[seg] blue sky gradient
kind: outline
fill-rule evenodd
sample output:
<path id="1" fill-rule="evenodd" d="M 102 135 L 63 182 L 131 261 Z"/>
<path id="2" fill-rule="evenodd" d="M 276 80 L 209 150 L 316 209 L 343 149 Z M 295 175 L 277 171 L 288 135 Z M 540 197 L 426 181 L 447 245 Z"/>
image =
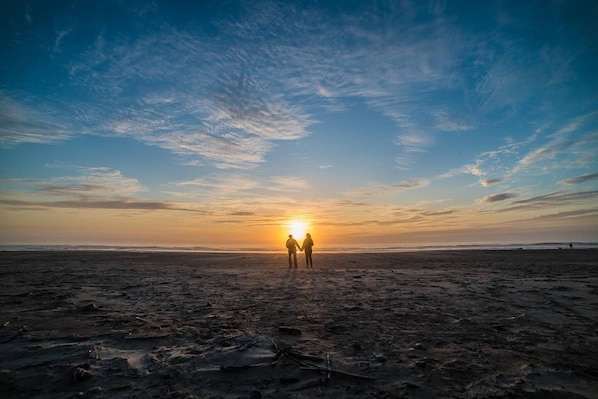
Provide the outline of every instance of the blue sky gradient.
<path id="1" fill-rule="evenodd" d="M 274 245 L 284 239 L 291 220 L 302 220 L 322 244 L 423 244 L 561 241 L 598 241 L 598 4 L 594 1 L 338 1 L 250 1 L 9 1 L 1 15 L 0 118 L 0 238 L 1 244 Z"/>

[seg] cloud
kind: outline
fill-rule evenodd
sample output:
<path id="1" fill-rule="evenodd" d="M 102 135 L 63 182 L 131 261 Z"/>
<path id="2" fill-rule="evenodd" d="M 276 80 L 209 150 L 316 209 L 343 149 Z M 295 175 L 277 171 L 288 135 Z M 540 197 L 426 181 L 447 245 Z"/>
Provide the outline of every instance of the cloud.
<path id="1" fill-rule="evenodd" d="M 522 157 L 509 173 L 509 176 L 513 176 L 519 173 L 542 167 L 544 170 L 561 169 L 573 166 L 580 167 L 580 160 L 588 159 L 595 155 L 595 150 L 591 149 L 598 137 L 593 130 L 584 131 L 583 127 L 598 116 L 598 111 L 579 116 L 573 119 L 562 127 L 547 135 L 548 142 L 535 149 L 532 150 Z M 554 162 L 557 158 L 559 162 Z"/>
<path id="2" fill-rule="evenodd" d="M 63 30 L 56 32 L 56 37 L 52 51 L 54 54 L 59 53 L 63 51 L 62 47 L 62 43 L 65 37 L 71 33 L 70 30 Z"/>
<path id="3" fill-rule="evenodd" d="M 423 152 L 423 148 L 424 148 L 430 145 L 432 141 L 431 138 L 424 133 L 412 133 L 410 134 L 404 134 L 400 135 L 395 138 L 394 143 L 399 146 L 404 147 L 409 152 Z"/>
<path id="4" fill-rule="evenodd" d="M 426 152 L 428 148 L 432 145 L 433 139 L 425 133 L 421 132 L 410 132 L 412 133 L 401 134 L 395 138 L 394 143 L 401 148 L 400 154 L 395 157 L 395 161 L 398 168 L 402 170 L 408 170 L 414 163 L 417 158 L 417 155 Z"/>
<path id="5" fill-rule="evenodd" d="M 516 169 L 514 170 L 518 171 L 525 168 L 528 168 L 542 161 L 553 159 L 557 156 L 568 150 L 574 143 L 573 141 L 566 141 L 568 142 L 556 143 L 552 143 L 542 147 L 536 149 L 529 153 L 520 160 Z"/>
<path id="6" fill-rule="evenodd" d="M 411 189 L 415 189 L 425 187 L 429 185 L 429 180 L 425 179 L 413 179 L 411 180 L 407 180 L 400 183 L 391 185 L 391 187 L 397 188 L 403 190 Z"/>
<path id="7" fill-rule="evenodd" d="M 480 168 L 479 164 L 467 164 L 450 170 L 438 176 L 439 179 L 443 179 L 450 178 L 460 175 L 466 174 L 470 174 L 476 176 L 481 176 L 483 173 Z"/>
<path id="8" fill-rule="evenodd" d="M 564 192 L 559 192 L 551 193 L 526 199 L 513 202 L 513 205 L 526 204 L 544 205 L 551 204 L 555 204 L 574 201 L 581 201 L 589 200 L 597 196 L 598 196 L 598 191 L 583 191 L 579 192 L 570 193 Z"/>
<path id="9" fill-rule="evenodd" d="M 178 187 L 182 187 L 188 189 L 194 195 L 201 194 L 197 192 L 199 191 L 203 192 L 206 195 L 218 196 L 229 195 L 242 192 L 247 192 L 260 186 L 259 183 L 247 175 L 238 173 L 230 173 L 228 174 L 211 175 L 204 178 L 199 178 L 190 180 L 174 182 L 173 184 Z"/>
<path id="10" fill-rule="evenodd" d="M 147 144 L 153 144 L 172 151 L 173 153 L 188 157 L 199 156 L 212 162 L 214 166 L 220 169 L 242 169 L 263 162 L 264 156 L 271 147 L 270 143 L 258 137 L 252 137 L 231 133 L 227 133 L 219 135 L 208 134 L 198 131 L 196 132 L 187 134 L 179 133 L 167 134 L 157 137 L 145 137 L 144 140 Z"/>
<path id="11" fill-rule="evenodd" d="M 596 173 L 588 174 L 572 178 L 567 179 L 560 182 L 560 184 L 567 185 L 574 185 L 594 180 L 598 180 L 598 172 Z"/>
<path id="12" fill-rule="evenodd" d="M 428 210 L 418 207 L 401 207 L 397 208 L 395 204 L 381 203 L 355 203 L 350 201 L 332 202 L 327 206 L 321 203 L 320 207 L 324 206 L 327 209 L 323 213 L 323 219 L 319 221 L 319 225 L 350 227 L 361 227 L 374 226 L 391 227 L 395 225 L 411 226 L 428 226 L 436 228 L 440 225 L 452 224 L 454 220 L 459 220 L 456 215 L 461 212 L 459 209 L 451 208 L 435 210 Z M 352 217 L 347 218 L 348 211 L 352 213 Z"/>
<path id="13" fill-rule="evenodd" d="M 40 209 L 45 208 L 68 209 L 98 209 L 121 210 L 138 210 L 143 211 L 160 210 L 194 212 L 207 215 L 211 213 L 201 209 L 201 204 L 146 200 L 136 197 L 146 189 L 135 179 L 126 177 L 119 171 L 104 167 L 84 167 L 64 165 L 53 165 L 52 168 L 63 168 L 74 169 L 79 175 L 56 177 L 44 180 L 26 179 L 3 179 L 4 187 L 0 204 L 18 209 Z M 9 190 L 11 186 L 18 189 Z"/>
<path id="14" fill-rule="evenodd" d="M 365 202 L 361 202 L 346 200 L 342 200 L 344 201 L 339 201 L 334 204 L 335 206 L 346 207 L 361 207 L 370 205 L 369 203 Z"/>
<path id="15" fill-rule="evenodd" d="M 371 109 L 391 119 L 402 132 L 396 140 L 399 151 L 395 162 L 400 169 L 410 169 L 434 142 L 431 130 L 454 131 L 468 130 L 472 127 L 467 118 L 449 110 L 438 111 L 429 103 L 428 96 L 438 93 L 435 100 L 446 98 L 447 89 L 461 90 L 456 84 L 467 79 L 456 71 L 462 60 L 459 54 L 474 45 L 470 36 L 451 23 L 449 18 L 441 12 L 426 11 L 420 15 L 404 3 L 396 4 L 382 16 L 374 4 L 364 3 L 354 13 L 329 15 L 309 6 L 298 9 L 262 2 L 249 7 L 247 18 L 234 24 L 234 32 L 238 37 L 251 38 L 260 43 L 260 50 L 268 64 L 263 67 L 269 77 L 287 92 L 306 99 L 306 110 L 315 107 L 343 110 L 345 99 L 360 99 Z M 423 17 L 429 24 L 419 23 Z M 446 101 L 447 109 L 451 102 Z"/>
<path id="16" fill-rule="evenodd" d="M 124 177 L 120 171 L 110 169 L 103 167 L 78 167 L 77 169 L 80 175 L 76 176 L 57 177 L 46 181 L 38 181 L 33 183 L 37 194 L 54 197 L 66 197 L 71 196 L 81 198 L 87 198 L 101 196 L 117 197 L 120 196 L 129 196 L 137 193 L 143 190 L 143 186 L 135 179 Z"/>
<path id="17" fill-rule="evenodd" d="M 434 217 L 452 215 L 458 213 L 462 212 L 461 211 L 456 209 L 446 209 L 448 210 L 436 211 L 430 211 L 422 212 L 422 215 L 428 217 Z"/>
<path id="18" fill-rule="evenodd" d="M 80 199 L 69 201 L 36 201 L 6 200 L 0 199 L 0 204 L 15 207 L 38 208 L 57 208 L 80 209 L 99 209 L 122 210 L 170 210 L 206 213 L 199 210 L 178 207 L 172 204 L 165 202 L 148 201 L 128 199 L 122 200 L 90 200 Z"/>
<path id="19" fill-rule="evenodd" d="M 55 177 L 43 180 L 29 179 L 22 179 L 5 181 L 2 203 L 6 205 L 25 207 L 68 208 L 125 209 L 151 210 L 168 209 L 180 209 L 170 203 L 144 200 L 134 197 L 145 190 L 138 180 L 126 177 L 119 171 L 104 167 L 83 167 L 64 165 L 52 165 L 51 168 L 66 168 L 76 171 L 78 175 Z"/>
<path id="20" fill-rule="evenodd" d="M 473 129 L 472 124 L 466 121 L 463 117 L 456 114 L 445 111 L 433 111 L 432 114 L 434 118 L 434 125 L 436 129 L 443 131 L 447 131 L 451 132 L 458 131 L 465 131 Z"/>
<path id="21" fill-rule="evenodd" d="M 589 113 L 581 115 L 575 118 L 561 128 L 550 134 L 550 137 L 555 140 L 558 140 L 562 138 L 566 139 L 572 133 L 576 132 L 588 122 L 598 117 L 598 111 L 594 111 Z"/>
<path id="22" fill-rule="evenodd" d="M 598 207 L 591 208 L 585 209 L 580 209 L 572 211 L 567 211 L 549 214 L 538 216 L 536 219 L 562 220 L 568 218 L 582 217 L 593 216 L 598 216 Z"/>
<path id="23" fill-rule="evenodd" d="M 242 211 L 235 211 L 237 212 L 233 212 L 229 213 L 229 215 L 234 216 L 252 216 L 256 214 L 252 212 Z"/>
<path id="24" fill-rule="evenodd" d="M 364 187 L 350 189 L 345 194 L 349 196 L 380 196 L 396 194 L 406 190 L 411 190 L 425 187 L 429 185 L 430 181 L 426 179 L 411 179 L 395 184 L 389 184 L 371 183 Z"/>
<path id="25" fill-rule="evenodd" d="M 310 186 L 308 181 L 302 178 L 285 176 L 275 176 L 270 179 L 271 185 L 268 186 L 268 189 L 275 191 L 281 191 L 285 192 L 290 191 L 301 191 L 309 189 Z"/>
<path id="26" fill-rule="evenodd" d="M 573 118 L 567 122 L 561 123 L 559 128 L 550 129 L 551 123 L 546 123 L 524 138 L 516 141 L 507 137 L 507 143 L 500 146 L 494 150 L 483 152 L 477 156 L 474 163 L 464 165 L 439 175 L 439 178 L 448 178 L 464 174 L 470 174 L 479 178 L 479 183 L 485 187 L 511 180 L 519 175 L 527 175 L 540 173 L 545 174 L 550 170 L 578 167 L 588 167 L 596 155 L 595 147 L 598 136 L 591 128 L 590 122 L 597 116 L 598 112 L 592 112 Z"/>
<path id="27" fill-rule="evenodd" d="M 31 23 L 32 22 L 31 11 L 31 7 L 29 3 L 27 6 L 26 4 L 24 18 L 27 23 Z"/>
<path id="28" fill-rule="evenodd" d="M 94 102 L 99 101 L 95 111 L 89 111 L 96 124 L 93 134 L 128 136 L 150 145 L 162 147 L 184 157 L 206 159 L 220 168 L 247 168 L 263 162 L 265 156 L 273 147 L 273 141 L 301 139 L 309 134 L 308 128 L 313 122 L 301 103 L 292 103 L 287 100 L 292 95 L 276 68 L 264 77 L 262 60 L 257 59 L 253 42 L 235 37 L 236 33 L 223 30 L 221 39 L 230 42 L 224 50 L 217 40 L 206 40 L 200 35 L 194 35 L 166 24 L 133 40 L 116 40 L 103 33 L 98 37 L 92 50 L 83 54 L 70 67 L 71 82 L 83 88 L 94 88 Z M 135 99 L 123 94 L 131 91 L 135 92 Z M 273 58 L 273 64 L 282 62 Z M 265 42 L 266 47 L 274 44 Z"/>
<path id="29" fill-rule="evenodd" d="M 501 178 L 494 178 L 492 179 L 481 179 L 480 181 L 481 185 L 485 187 L 490 186 L 501 182 L 505 179 Z"/>
<path id="30" fill-rule="evenodd" d="M 581 205 L 594 202 L 598 195 L 598 191 L 588 191 L 574 192 L 572 193 L 559 191 L 557 192 L 546 194 L 512 202 L 509 207 L 504 208 L 498 211 L 501 212 L 524 210 L 537 210 L 548 209 L 568 205 Z"/>
<path id="31" fill-rule="evenodd" d="M 510 199 L 515 198 L 519 195 L 518 194 L 507 192 L 509 193 L 503 193 L 485 197 L 477 201 L 480 203 L 486 203 L 486 204 L 498 202 L 503 201 Z"/>
<path id="32" fill-rule="evenodd" d="M 68 125 L 62 122 L 57 110 L 51 106 L 46 105 L 43 101 L 34 98 L 24 99 L 25 95 L 21 93 L 8 92 L 0 90 L 0 147 L 10 147 L 24 143 L 49 144 L 67 140 L 72 137 L 72 132 Z"/>

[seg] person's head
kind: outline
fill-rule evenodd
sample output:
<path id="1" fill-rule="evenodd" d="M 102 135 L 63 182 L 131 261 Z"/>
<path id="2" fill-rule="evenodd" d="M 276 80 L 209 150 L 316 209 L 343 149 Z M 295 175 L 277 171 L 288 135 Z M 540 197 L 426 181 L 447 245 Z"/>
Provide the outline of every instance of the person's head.
<path id="1" fill-rule="evenodd" d="M 310 233 L 307 233 L 306 236 L 306 238 L 311 238 L 311 237 Z"/>
<path id="2" fill-rule="evenodd" d="M 292 234 L 289 234 L 289 237 L 290 239 L 293 238 Z"/>

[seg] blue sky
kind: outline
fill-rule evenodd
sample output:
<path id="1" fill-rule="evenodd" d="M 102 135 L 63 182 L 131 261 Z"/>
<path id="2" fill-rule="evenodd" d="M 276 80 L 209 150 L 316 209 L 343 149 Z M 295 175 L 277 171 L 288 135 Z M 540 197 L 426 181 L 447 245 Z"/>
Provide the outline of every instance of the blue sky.
<path id="1" fill-rule="evenodd" d="M 1 16 L 0 117 L 0 243 L 187 245 L 273 245 L 285 237 L 293 220 L 301 221 L 322 244 L 423 244 L 560 241 L 598 241 L 598 28 L 598 3 L 591 1 L 255 1 L 10 1 Z"/>

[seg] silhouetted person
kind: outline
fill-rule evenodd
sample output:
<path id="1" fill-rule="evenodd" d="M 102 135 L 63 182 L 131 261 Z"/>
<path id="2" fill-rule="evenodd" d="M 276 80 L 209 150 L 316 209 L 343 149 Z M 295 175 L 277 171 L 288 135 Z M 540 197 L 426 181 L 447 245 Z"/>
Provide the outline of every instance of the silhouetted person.
<path id="1" fill-rule="evenodd" d="M 298 243 L 293 237 L 290 233 L 288 240 L 286 242 L 286 246 L 288 250 L 289 260 L 289 268 L 292 266 L 291 257 L 293 257 L 294 263 L 295 268 L 297 268 L 297 257 L 296 250 L 298 247 L 301 251 L 301 248 Z"/>
<path id="2" fill-rule="evenodd" d="M 306 265 L 309 269 L 310 264 L 313 269 L 312 250 L 313 245 L 314 247 L 314 243 L 311 237 L 310 233 L 307 233 L 302 246 L 300 249 L 303 251 L 305 251 Z"/>

